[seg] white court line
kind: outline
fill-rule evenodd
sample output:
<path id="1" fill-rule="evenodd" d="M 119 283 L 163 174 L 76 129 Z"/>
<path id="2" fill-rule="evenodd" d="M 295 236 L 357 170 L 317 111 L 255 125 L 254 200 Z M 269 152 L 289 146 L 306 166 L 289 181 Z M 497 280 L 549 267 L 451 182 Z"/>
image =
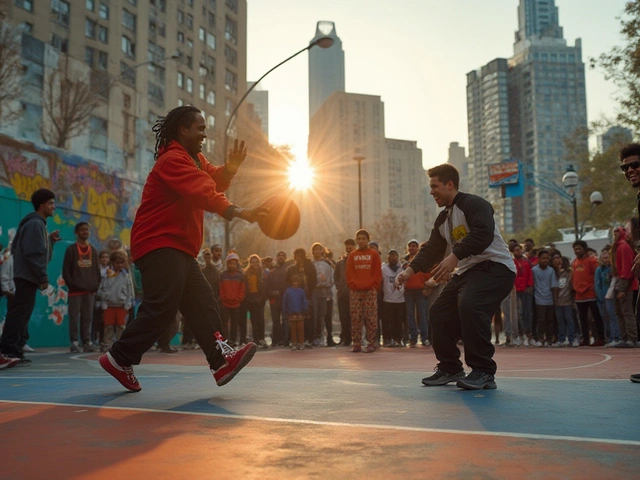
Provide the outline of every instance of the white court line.
<path id="1" fill-rule="evenodd" d="M 31 405 L 44 405 L 77 408 L 105 409 L 125 411 L 133 411 L 151 413 L 171 414 L 244 420 L 262 421 L 266 422 L 324 426 L 392 430 L 428 433 L 439 433 L 478 436 L 490 436 L 539 440 L 568 441 L 592 443 L 603 443 L 607 444 L 640 446 L 640 441 L 607 439 L 588 437 L 562 436 L 506 432 L 496 432 L 425 428 L 387 425 L 318 421 L 311 420 L 264 417 L 253 415 L 241 415 L 165 410 L 146 408 L 107 406 L 99 406 L 84 404 L 69 404 L 54 402 L 42 402 L 22 401 L 0 400 L 0 403 L 8 403 Z"/>
<path id="2" fill-rule="evenodd" d="M 535 372 L 558 371 L 571 370 L 587 368 L 596 366 L 611 360 L 613 356 L 605 354 L 596 353 L 596 355 L 600 355 L 605 357 L 604 359 L 598 362 L 592 364 L 576 366 L 568 367 L 549 368 L 539 369 L 529 369 L 507 370 L 500 370 L 505 373 L 514 372 Z"/>

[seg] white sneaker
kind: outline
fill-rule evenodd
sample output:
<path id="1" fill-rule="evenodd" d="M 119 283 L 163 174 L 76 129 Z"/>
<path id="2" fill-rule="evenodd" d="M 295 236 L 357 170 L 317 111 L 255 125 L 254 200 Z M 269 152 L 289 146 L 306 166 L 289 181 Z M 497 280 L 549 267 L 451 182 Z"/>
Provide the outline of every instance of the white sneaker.
<path id="1" fill-rule="evenodd" d="M 530 346 L 529 341 L 526 337 L 523 342 L 523 346 L 525 347 L 529 347 Z"/>
<path id="2" fill-rule="evenodd" d="M 520 346 L 522 345 L 522 341 L 521 341 L 520 337 L 516 337 L 512 342 L 514 346 Z"/>
<path id="3" fill-rule="evenodd" d="M 616 346 L 619 342 L 615 341 L 608 342 L 610 343 L 605 344 L 605 348 L 615 348 Z"/>
<path id="4" fill-rule="evenodd" d="M 532 343 L 532 346 L 538 347 L 542 347 L 543 345 L 540 341 L 536 341 Z"/>
<path id="5" fill-rule="evenodd" d="M 556 342 L 550 345 L 552 346 L 550 347 L 557 348 L 564 346 L 563 343 L 559 342 Z"/>
<path id="6" fill-rule="evenodd" d="M 26 343 L 23 347 L 23 351 L 25 352 L 32 353 L 36 351 Z"/>
<path id="7" fill-rule="evenodd" d="M 573 347 L 579 347 L 580 343 L 579 339 L 577 338 L 575 338 L 571 345 Z"/>
<path id="8" fill-rule="evenodd" d="M 565 347 L 569 347 L 570 345 L 570 341 L 569 343 L 568 339 L 565 339 L 565 341 L 561 343 L 563 344 L 560 346 Z"/>

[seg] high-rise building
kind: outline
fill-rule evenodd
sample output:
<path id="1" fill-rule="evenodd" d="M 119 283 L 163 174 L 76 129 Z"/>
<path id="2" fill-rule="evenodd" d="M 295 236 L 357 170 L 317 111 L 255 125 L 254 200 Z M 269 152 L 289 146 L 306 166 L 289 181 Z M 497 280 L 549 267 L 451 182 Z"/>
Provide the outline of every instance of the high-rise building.
<path id="1" fill-rule="evenodd" d="M 474 193 L 473 187 L 469 184 L 470 179 L 469 170 L 470 163 L 466 154 L 465 147 L 460 146 L 458 142 L 451 142 L 449 146 L 447 163 L 455 166 L 459 173 L 460 177 L 460 188 L 464 191 L 470 193 Z"/>
<path id="2" fill-rule="evenodd" d="M 598 150 L 602 153 L 614 146 L 619 146 L 633 142 L 633 133 L 630 129 L 617 125 L 610 127 L 604 134 L 597 136 Z"/>
<path id="3" fill-rule="evenodd" d="M 86 132 L 65 142 L 64 147 L 74 153 L 103 164 L 109 168 L 145 174 L 152 164 L 155 141 L 150 129 L 158 117 L 177 106 L 191 104 L 203 111 L 208 127 L 208 139 L 203 152 L 215 162 L 222 158 L 224 126 L 239 97 L 246 91 L 246 39 L 247 9 L 246 0 L 185 0 L 178 2 L 163 0 L 43 0 L 12 2 L 7 21 L 22 26 L 22 56 L 25 84 L 20 102 L 25 113 L 22 120 L 1 129 L 12 136 L 41 142 L 40 126 L 51 122 L 43 108 L 50 93 L 46 82 L 55 71 L 64 76 L 61 66 L 69 65 L 86 77 L 91 85 L 104 84 L 104 102 L 88 117 Z"/>
<path id="4" fill-rule="evenodd" d="M 312 42 L 321 37 L 330 36 L 334 41 L 333 45 L 329 48 L 325 49 L 321 48 L 313 48 L 309 50 L 309 116 L 310 122 L 317 110 L 334 91 L 345 92 L 345 58 L 341 40 L 337 35 L 334 22 L 328 21 L 319 21 L 317 25 L 315 37 L 311 40 Z"/>
<path id="5" fill-rule="evenodd" d="M 266 138 L 268 141 L 269 129 L 269 100 L 268 91 L 261 90 L 259 86 L 250 92 L 247 98 L 247 102 L 253 105 L 253 111 L 260 121 L 260 127 Z M 248 82 L 247 87 L 249 90 L 254 84 L 254 82 Z"/>
<path id="6" fill-rule="evenodd" d="M 587 124 L 585 77 L 580 38 L 576 40 L 574 46 L 568 46 L 559 23 L 558 10 L 554 0 L 520 0 L 518 11 L 519 28 L 515 35 L 514 54 L 509 60 L 496 59 L 477 72 L 467 74 L 469 153 L 474 169 L 477 193 L 493 200 L 495 209 L 500 212 L 501 227 L 508 232 L 514 232 L 541 221 L 550 213 L 559 211 L 564 200 L 554 192 L 540 187 L 545 182 L 558 183 L 571 161 L 567 158 L 565 140 L 572 137 L 587 149 Z M 510 159 L 519 159 L 524 164 L 525 196 L 506 199 L 502 202 L 495 201 L 498 190 L 490 191 L 486 177 L 486 165 Z M 488 85 L 493 70 L 497 79 L 496 85 Z M 487 128 L 477 122 L 491 123 L 494 128 Z M 483 91 L 481 85 L 488 87 Z"/>

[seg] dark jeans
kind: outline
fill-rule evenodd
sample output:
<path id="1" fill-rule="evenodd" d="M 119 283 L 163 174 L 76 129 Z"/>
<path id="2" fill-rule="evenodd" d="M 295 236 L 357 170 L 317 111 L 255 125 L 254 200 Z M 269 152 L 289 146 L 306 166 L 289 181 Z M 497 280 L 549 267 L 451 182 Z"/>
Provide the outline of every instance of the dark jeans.
<path id="1" fill-rule="evenodd" d="M 15 278 L 16 291 L 12 302 L 10 302 L 2 335 L 0 338 L 0 353 L 13 357 L 24 357 L 23 346 L 26 344 L 27 326 L 35 305 L 36 295 L 39 286 L 24 279 Z"/>
<path id="2" fill-rule="evenodd" d="M 91 329 L 95 298 L 95 293 L 88 293 L 79 295 L 72 295 L 68 297 L 69 338 L 71 343 L 77 343 L 79 339 L 79 331 L 82 344 L 86 346 L 91 344 Z M 77 328 L 79 324 L 80 329 Z"/>
<path id="3" fill-rule="evenodd" d="M 215 370 L 224 364 L 225 360 L 217 346 L 215 333 L 222 330 L 219 310 L 211 289 L 196 260 L 187 253 L 171 248 L 162 248 L 151 252 L 138 259 L 136 263 L 140 270 L 144 296 L 136 317 L 127 327 L 118 341 L 111 347 L 110 352 L 118 364 L 125 366 L 136 365 L 140 363 L 142 356 L 167 330 L 175 320 L 179 309 L 203 351 L 211 368 Z"/>
<path id="4" fill-rule="evenodd" d="M 551 343 L 554 335 L 554 316 L 555 310 L 553 305 L 536 305 L 536 310 L 537 328 L 536 337 L 537 341 Z"/>
<path id="5" fill-rule="evenodd" d="M 92 331 L 91 335 L 92 341 L 97 342 L 101 344 L 104 342 L 104 334 L 103 311 L 101 307 L 96 307 L 94 303 L 93 317 L 92 326 Z"/>
<path id="6" fill-rule="evenodd" d="M 423 342 L 428 339 L 428 320 L 429 316 L 428 311 L 428 297 L 424 296 L 422 289 L 412 289 L 404 291 L 406 310 L 410 339 L 411 341 L 416 342 L 418 337 L 418 328 Z M 418 316 L 418 320 L 416 323 L 416 311 Z"/>
<path id="7" fill-rule="evenodd" d="M 233 308 L 222 306 L 223 331 L 222 329 L 223 335 L 228 336 L 229 340 L 235 345 L 238 341 L 238 331 L 240 315 L 242 308 L 238 307 Z M 245 330 L 244 337 L 240 340 L 246 342 L 246 317 L 245 319 Z"/>
<path id="8" fill-rule="evenodd" d="M 269 302 L 272 320 L 272 345 L 276 345 L 280 342 L 285 340 L 287 336 L 287 330 L 283 329 L 285 319 L 282 315 L 282 300 L 281 296 L 278 296 L 273 303 L 271 301 Z"/>
<path id="9" fill-rule="evenodd" d="M 343 345 L 347 345 L 351 344 L 351 328 L 350 305 L 350 298 L 347 294 L 347 296 L 338 296 L 338 308 L 340 323 L 341 325 L 340 340 Z"/>
<path id="10" fill-rule="evenodd" d="M 247 305 L 251 320 L 253 341 L 264 341 L 265 337 L 265 329 L 264 306 L 264 302 L 252 303 L 254 302 L 249 302 Z"/>
<path id="11" fill-rule="evenodd" d="M 486 260 L 460 275 L 453 275 L 431 308 L 430 313 L 433 335 L 433 350 L 439 362 L 438 368 L 447 373 L 454 374 L 463 371 L 457 341 L 462 338 L 464 342 L 465 361 L 470 368 L 494 375 L 497 367 L 493 357 L 495 349 L 491 341 L 491 321 L 502 300 L 510 293 L 516 275 L 504 265 Z"/>
<path id="12" fill-rule="evenodd" d="M 327 341 L 329 344 L 333 342 L 333 335 L 332 331 L 333 325 L 333 298 L 329 298 L 327 303 L 327 307 L 325 316 L 324 320 L 327 333 Z"/>
<path id="13" fill-rule="evenodd" d="M 383 308 L 382 329 L 383 341 L 388 342 L 391 340 L 398 342 L 402 341 L 403 327 L 403 319 L 405 316 L 405 303 L 395 303 L 383 302 L 382 306 Z"/>
<path id="14" fill-rule="evenodd" d="M 588 312 L 590 309 L 594 320 L 596 331 L 593 335 L 596 341 L 604 341 L 604 323 L 602 317 L 598 308 L 596 299 L 589 301 L 576 302 L 576 304 L 578 311 L 582 333 L 582 343 L 589 345 L 590 341 Z"/>

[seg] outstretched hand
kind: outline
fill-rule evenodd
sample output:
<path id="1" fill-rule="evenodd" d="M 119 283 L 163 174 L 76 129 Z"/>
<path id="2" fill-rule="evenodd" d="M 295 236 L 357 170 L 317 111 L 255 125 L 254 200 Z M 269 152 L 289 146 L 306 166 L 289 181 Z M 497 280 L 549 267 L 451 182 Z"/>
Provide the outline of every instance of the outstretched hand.
<path id="1" fill-rule="evenodd" d="M 245 159 L 247 154 L 244 140 L 239 143 L 238 139 L 235 139 L 233 147 L 229 150 L 227 159 L 225 163 L 225 171 L 231 175 L 235 175 Z"/>
<path id="2" fill-rule="evenodd" d="M 244 220 L 251 223 L 255 222 L 268 215 L 269 211 L 267 208 L 261 207 L 253 209 L 246 209 L 241 212 L 238 216 Z"/>
<path id="3" fill-rule="evenodd" d="M 449 255 L 432 270 L 432 278 L 438 283 L 444 282 L 448 281 L 452 273 L 458 265 L 458 258 L 452 253 Z"/>

